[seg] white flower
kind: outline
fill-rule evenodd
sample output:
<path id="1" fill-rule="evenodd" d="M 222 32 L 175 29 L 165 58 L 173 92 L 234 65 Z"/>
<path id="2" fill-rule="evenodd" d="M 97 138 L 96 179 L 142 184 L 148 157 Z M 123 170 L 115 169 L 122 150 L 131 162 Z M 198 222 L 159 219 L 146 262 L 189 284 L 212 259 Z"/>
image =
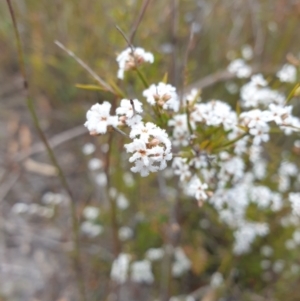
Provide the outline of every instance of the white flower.
<path id="1" fill-rule="evenodd" d="M 87 120 L 84 125 L 85 126 L 86 126 L 90 132 L 91 135 L 104 134 L 107 132 L 107 127 L 110 126 L 116 127 L 118 124 L 118 117 L 116 116 L 111 116 L 110 113 L 111 104 L 109 102 L 105 101 L 104 100 L 103 104 L 98 104 L 98 103 L 92 106 L 91 108 L 87 113 L 86 118 L 87 116 Z"/>
<path id="2" fill-rule="evenodd" d="M 277 260 L 273 265 L 273 271 L 276 273 L 281 273 L 284 268 L 285 264 L 286 263 L 282 260 Z"/>
<path id="3" fill-rule="evenodd" d="M 287 82 L 292 83 L 296 81 L 297 77 L 297 71 L 296 67 L 290 64 L 285 64 L 276 74 L 278 78 L 279 78 L 281 82 Z"/>
<path id="4" fill-rule="evenodd" d="M 119 255 L 114 261 L 112 265 L 110 276 L 111 276 L 111 279 L 120 284 L 121 284 L 125 283 L 128 277 L 128 272 L 130 259 L 131 257 L 129 254 L 121 253 Z"/>
<path id="5" fill-rule="evenodd" d="M 206 183 L 202 183 L 198 177 L 196 176 L 194 176 L 190 182 L 188 186 L 188 187 L 187 191 L 189 195 L 194 196 L 199 203 L 200 204 L 208 198 L 208 196 L 205 191 L 206 189 L 207 191 L 208 186 Z"/>
<path id="6" fill-rule="evenodd" d="M 293 214 L 298 215 L 300 215 L 300 193 L 296 193 L 290 192 L 288 198 L 289 196 L 289 201 L 291 202 Z"/>
<path id="7" fill-rule="evenodd" d="M 251 60 L 253 57 L 253 51 L 251 46 L 249 45 L 243 45 L 242 50 L 241 48 L 242 55 L 245 60 Z"/>
<path id="8" fill-rule="evenodd" d="M 209 126 L 216 126 L 223 125 L 225 130 L 229 130 L 234 128 L 237 123 L 237 116 L 235 112 L 231 108 L 228 104 L 218 100 L 214 100 L 207 103 L 196 104 L 193 111 L 190 116 L 192 128 L 194 122 L 204 123 Z"/>
<path id="9" fill-rule="evenodd" d="M 133 230 L 131 228 L 127 227 L 124 226 L 124 227 L 119 228 L 119 230 L 118 235 L 121 241 L 125 241 L 133 237 Z"/>
<path id="10" fill-rule="evenodd" d="M 182 182 L 186 182 L 191 176 L 190 168 L 189 164 L 187 164 L 187 158 L 175 157 L 172 164 L 172 168 L 174 169 L 174 174 L 180 176 L 180 181 Z"/>
<path id="11" fill-rule="evenodd" d="M 285 96 L 277 91 L 273 90 L 267 87 L 267 82 L 261 74 L 256 74 L 251 77 L 251 81 L 243 86 L 240 93 L 243 107 L 256 107 L 260 105 L 268 106 L 270 103 L 274 103 L 283 105 L 285 101 Z"/>
<path id="12" fill-rule="evenodd" d="M 266 257 L 270 257 L 274 252 L 273 248 L 267 245 L 266 245 L 262 247 L 260 251 L 262 255 Z"/>
<path id="13" fill-rule="evenodd" d="M 224 279 L 221 273 L 219 272 L 215 272 L 212 276 L 210 282 L 211 287 L 216 288 L 221 286 L 224 281 Z"/>
<path id="14" fill-rule="evenodd" d="M 97 207 L 89 206 L 88 206 L 84 208 L 83 213 L 84 218 L 88 220 L 94 220 L 98 218 L 100 211 Z"/>
<path id="15" fill-rule="evenodd" d="M 240 115 L 240 119 L 242 119 L 242 125 L 247 126 L 249 129 L 249 133 L 254 136 L 253 143 L 254 145 L 258 145 L 269 140 L 269 127 L 267 123 L 271 119 L 269 111 L 262 111 L 257 109 L 246 112 L 244 112 Z"/>
<path id="16" fill-rule="evenodd" d="M 177 114 L 179 115 L 174 115 L 173 118 L 168 121 L 168 125 L 174 127 L 173 132 L 172 141 L 175 146 L 186 146 L 190 143 L 189 142 L 190 135 L 187 122 L 187 115 L 185 114 Z M 192 121 L 191 125 L 194 129 L 195 125 Z"/>
<path id="17" fill-rule="evenodd" d="M 170 85 L 171 84 L 166 84 L 162 82 L 161 82 L 157 85 L 152 84 L 148 89 L 144 90 L 143 95 L 147 100 L 147 102 L 153 106 L 156 104 L 166 110 L 170 109 L 176 112 L 179 110 L 180 102 L 178 96 L 176 92 L 176 88 Z"/>
<path id="18" fill-rule="evenodd" d="M 271 120 L 275 122 L 278 125 L 289 124 L 289 121 L 291 117 L 292 106 L 286 106 L 286 107 L 279 105 L 274 104 L 270 104 L 269 107 L 269 109 L 271 113 Z"/>
<path id="19" fill-rule="evenodd" d="M 42 197 L 42 203 L 46 205 L 57 205 L 68 202 L 68 198 L 64 195 L 59 193 L 46 192 Z"/>
<path id="20" fill-rule="evenodd" d="M 128 200 L 127 199 L 124 195 L 120 193 L 117 198 L 116 201 L 117 207 L 122 210 L 124 210 L 128 208 L 129 204 Z"/>
<path id="21" fill-rule="evenodd" d="M 152 261 L 156 261 L 162 259 L 164 255 L 164 250 L 161 248 L 151 248 L 147 250 L 146 255 L 147 258 Z"/>
<path id="22" fill-rule="evenodd" d="M 131 48 L 128 48 L 122 52 L 118 55 L 117 59 L 116 59 L 119 65 L 118 76 L 119 80 L 124 78 L 124 71 L 125 71 L 136 68 L 137 67 L 145 62 L 153 63 L 154 61 L 154 57 L 152 53 L 148 52 L 146 52 L 143 48 L 137 47 L 132 50 Z"/>
<path id="23" fill-rule="evenodd" d="M 182 248 L 178 247 L 177 246 L 174 253 L 175 261 L 172 266 L 172 275 L 175 277 L 179 277 L 186 272 L 191 269 L 191 262 L 187 256 L 185 254 Z"/>
<path id="24" fill-rule="evenodd" d="M 94 144 L 90 143 L 87 143 L 83 146 L 82 151 L 85 155 L 89 155 L 93 153 L 94 151 L 95 153 L 96 148 Z"/>
<path id="25" fill-rule="evenodd" d="M 154 172 L 165 169 L 167 165 L 166 161 L 172 160 L 171 143 L 165 130 L 163 130 L 152 123 L 147 123 L 145 126 L 142 122 L 132 128 L 130 135 L 134 142 L 125 145 L 126 151 L 133 154 L 128 161 L 134 162 L 135 166 L 131 168 L 131 172 L 139 172 L 143 176 L 147 176 L 150 172 Z"/>
<path id="26" fill-rule="evenodd" d="M 268 234 L 269 230 L 268 225 L 265 223 L 253 223 L 247 222 L 245 221 L 244 223 L 240 225 L 238 229 L 234 232 L 235 241 L 234 248 L 233 250 L 234 254 L 239 255 L 246 253 L 250 250 L 251 245 L 254 241 L 257 235 L 258 236 L 264 236 Z"/>
<path id="27" fill-rule="evenodd" d="M 136 99 L 130 100 L 126 99 L 122 99 L 120 105 L 121 106 L 116 109 L 116 114 L 120 116 L 119 119 L 120 124 L 122 125 L 126 124 L 131 127 L 141 122 L 142 118 L 138 113 L 142 113 L 143 111 L 142 107 L 142 103 L 140 102 Z"/>
<path id="28" fill-rule="evenodd" d="M 227 70 L 231 73 L 235 74 L 238 78 L 246 78 L 250 76 L 252 72 L 252 71 L 251 67 L 247 65 L 243 59 L 237 59 L 233 61 L 232 61 L 227 68 Z"/>
<path id="29" fill-rule="evenodd" d="M 144 283 L 152 284 L 154 282 L 154 278 L 153 274 L 151 270 L 151 262 L 148 260 L 144 260 L 140 261 L 137 261 L 132 263 L 131 268 L 131 280 L 134 282 L 141 283 L 145 282 Z"/>
<path id="30" fill-rule="evenodd" d="M 129 162 L 133 162 L 137 160 L 141 160 L 145 166 L 148 166 L 150 163 L 149 157 L 150 155 L 150 149 L 149 149 L 144 141 L 140 139 L 134 139 L 132 143 L 128 144 L 125 145 L 127 152 L 134 153 L 129 159 Z"/>
<path id="31" fill-rule="evenodd" d="M 101 160 L 97 158 L 91 158 L 93 159 L 89 160 L 88 164 L 88 168 L 93 171 L 97 170 L 98 169 L 102 168 L 103 164 Z"/>
<path id="32" fill-rule="evenodd" d="M 27 213 L 29 209 L 29 205 L 25 203 L 18 203 L 14 204 L 14 205 L 11 210 L 13 213 L 18 214 Z"/>
<path id="33" fill-rule="evenodd" d="M 89 221 L 86 221 L 82 223 L 80 228 L 83 233 L 92 238 L 96 237 L 102 233 L 103 231 L 103 227 L 101 225 L 95 224 Z"/>

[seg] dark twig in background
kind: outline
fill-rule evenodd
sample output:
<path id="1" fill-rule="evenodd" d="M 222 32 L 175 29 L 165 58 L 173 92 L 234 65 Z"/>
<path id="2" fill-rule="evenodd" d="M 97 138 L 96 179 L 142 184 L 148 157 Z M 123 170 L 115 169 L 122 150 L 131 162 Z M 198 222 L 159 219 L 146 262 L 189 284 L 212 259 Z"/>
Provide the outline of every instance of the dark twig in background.
<path id="1" fill-rule="evenodd" d="M 129 35 L 129 40 L 131 45 L 133 43 L 135 35 L 140 24 L 143 18 L 145 13 L 148 6 L 151 1 L 152 0 L 144 0 L 143 4 L 142 5 L 141 9 L 138 16 L 134 22 L 133 27 L 132 25 L 131 31 Z"/>
<path id="2" fill-rule="evenodd" d="M 26 71 L 23 51 L 20 37 L 17 25 L 13 8 L 10 0 L 7 1 L 13 23 L 13 27 L 15 33 L 18 50 L 19 58 L 19 63 L 23 78 L 25 91 L 26 91 L 27 106 L 32 118 L 35 127 L 39 135 L 47 150 L 49 158 L 58 171 L 58 175 L 63 186 L 69 195 L 70 199 L 70 208 L 72 220 L 72 226 L 73 234 L 74 238 L 75 248 L 73 256 L 77 282 L 78 288 L 80 295 L 81 300 L 86 301 L 84 281 L 82 268 L 80 260 L 80 253 L 78 223 L 75 203 L 73 194 L 71 189 L 64 174 L 48 141 L 40 125 L 39 120 L 37 113 L 35 109 L 35 105 L 30 94 Z"/>

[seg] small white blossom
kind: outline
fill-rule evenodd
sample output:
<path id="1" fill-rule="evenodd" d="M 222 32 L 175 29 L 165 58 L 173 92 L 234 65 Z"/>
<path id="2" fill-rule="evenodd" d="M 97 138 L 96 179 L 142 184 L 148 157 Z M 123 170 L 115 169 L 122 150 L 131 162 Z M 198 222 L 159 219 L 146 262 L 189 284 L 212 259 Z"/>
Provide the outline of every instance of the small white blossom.
<path id="1" fill-rule="evenodd" d="M 273 248 L 267 245 L 266 245 L 262 247 L 260 251 L 262 255 L 266 257 L 270 257 L 274 252 Z"/>
<path id="2" fill-rule="evenodd" d="M 208 186 L 206 183 L 202 183 L 198 177 L 196 176 L 194 176 L 190 182 L 187 189 L 187 193 L 192 196 L 195 197 L 199 204 L 202 204 L 203 201 L 207 200 L 208 196 L 206 192 Z"/>
<path id="3" fill-rule="evenodd" d="M 285 64 L 276 74 L 280 81 L 283 82 L 287 82 L 292 83 L 296 81 L 297 77 L 297 71 L 296 67 L 290 64 Z"/>
<path id="4" fill-rule="evenodd" d="M 121 253 L 120 253 L 118 257 L 113 262 L 110 275 L 112 280 L 120 284 L 121 284 L 125 283 L 128 277 L 129 264 L 131 256 L 129 254 Z"/>
<path id="5" fill-rule="evenodd" d="M 95 152 L 96 148 L 94 144 L 90 143 L 87 143 L 83 146 L 82 151 L 85 155 L 89 155 Z"/>
<path id="6" fill-rule="evenodd" d="M 29 208 L 29 205 L 25 203 L 17 203 L 15 204 L 14 204 L 11 210 L 13 213 L 18 214 L 27 213 Z"/>
<path id="7" fill-rule="evenodd" d="M 129 46 L 127 49 L 120 53 L 116 59 L 119 65 L 118 76 L 119 80 L 124 78 L 124 71 L 129 71 L 127 70 L 133 69 L 146 62 L 151 63 L 155 62 L 154 61 L 154 57 L 152 53 L 148 52 L 146 52 L 143 48 L 137 47 L 133 49 L 132 50 Z"/>
<path id="8" fill-rule="evenodd" d="M 178 146 L 182 145 L 183 146 L 187 146 L 189 143 L 189 139 L 190 135 L 188 127 L 187 119 L 187 115 L 185 114 L 177 114 L 179 115 L 174 115 L 173 118 L 168 121 L 168 125 L 172 127 L 174 127 L 173 132 L 173 142 L 174 146 Z M 194 128 L 194 122 L 192 127 Z"/>
<path id="9" fill-rule="evenodd" d="M 293 214 L 298 215 L 299 217 L 300 213 L 300 193 L 296 193 L 290 192 L 288 198 L 289 196 L 289 200 L 291 203 Z"/>
<path id="10" fill-rule="evenodd" d="M 212 276 L 210 282 L 211 287 L 216 288 L 220 287 L 224 281 L 223 275 L 219 272 L 215 272 Z"/>
<path id="11" fill-rule="evenodd" d="M 85 207 L 83 211 L 83 215 L 85 219 L 93 221 L 93 220 L 97 219 L 100 213 L 100 210 L 96 207 L 90 206 L 86 206 L 88 207 Z"/>
<path id="12" fill-rule="evenodd" d="M 185 254 L 182 248 L 178 247 L 177 246 L 174 253 L 175 261 L 172 266 L 172 275 L 175 277 L 179 277 L 186 272 L 191 269 L 191 262 L 187 256 Z"/>
<path id="13" fill-rule="evenodd" d="M 181 182 L 185 182 L 189 180 L 192 174 L 191 173 L 189 164 L 187 164 L 187 158 L 175 157 L 172 164 L 172 167 L 174 171 L 174 174 L 180 176 L 180 180 Z"/>
<path id="14" fill-rule="evenodd" d="M 107 132 L 107 127 L 110 126 L 116 127 L 118 124 L 118 117 L 116 116 L 111 116 L 110 113 L 111 105 L 109 102 L 105 101 L 104 100 L 103 104 L 97 104 L 93 105 L 86 115 L 87 119 L 86 123 L 84 124 L 88 129 L 91 135 L 104 134 Z"/>
<path id="15" fill-rule="evenodd" d="M 119 229 L 118 235 L 121 241 L 126 241 L 131 238 L 133 237 L 133 230 L 130 228 L 125 226 L 120 228 Z"/>
<path id="16" fill-rule="evenodd" d="M 253 50 L 251 46 L 249 45 L 244 45 L 241 50 L 243 58 L 246 60 L 251 60 L 253 57 Z"/>
<path id="17" fill-rule="evenodd" d="M 151 284 L 154 282 L 154 278 L 153 274 L 151 270 L 151 262 L 148 260 L 143 260 L 141 261 L 137 261 L 132 263 L 131 268 L 131 279 L 133 282 L 140 283 L 144 283 Z"/>
<path id="18" fill-rule="evenodd" d="M 273 265 L 273 271 L 276 273 L 281 273 L 284 268 L 285 264 L 286 263 L 282 260 L 277 260 Z"/>
<path id="19" fill-rule="evenodd" d="M 121 106 L 116 109 L 116 114 L 119 115 L 119 119 L 120 125 L 122 125 L 126 124 L 131 127 L 141 122 L 142 118 L 139 114 L 141 114 L 143 111 L 142 107 L 142 103 L 137 100 L 137 99 L 130 100 L 126 99 L 122 99 L 120 105 Z"/>
<path id="20" fill-rule="evenodd" d="M 86 221 L 82 223 L 80 228 L 82 232 L 83 233 L 88 236 L 92 238 L 96 237 L 102 233 L 103 231 L 103 227 L 101 225 L 95 224 L 89 221 Z"/>
<path id="21" fill-rule="evenodd" d="M 233 61 L 228 65 L 227 70 L 231 73 L 235 74 L 238 78 L 246 78 L 251 76 L 252 71 L 251 67 L 247 65 L 243 59 L 237 59 Z"/>
<path id="22" fill-rule="evenodd" d="M 165 130 L 163 130 L 152 123 L 149 122 L 145 125 L 142 123 L 133 127 L 131 131 L 130 136 L 133 140 L 133 142 L 125 145 L 126 151 L 133 154 L 128 161 L 136 163 L 131 169 L 132 172 L 139 172 L 143 176 L 147 176 L 151 172 L 155 172 L 166 168 L 167 164 L 166 162 L 172 159 L 171 147 L 171 143 Z"/>
<path id="23" fill-rule="evenodd" d="M 156 261 L 162 259 L 164 255 L 164 250 L 161 248 L 149 248 L 151 249 L 147 250 L 146 254 L 146 258 L 152 261 Z"/>
<path id="24" fill-rule="evenodd" d="M 273 104 L 269 104 L 269 109 L 271 113 L 270 115 L 270 119 L 276 123 L 277 125 L 281 125 L 286 124 L 286 125 L 290 123 L 291 116 L 292 106 L 288 106 L 284 107 L 280 105 Z"/>
<path id="25" fill-rule="evenodd" d="M 124 210 L 128 208 L 129 207 L 129 203 L 127 199 L 124 195 L 120 193 L 116 199 L 116 203 L 118 208 L 122 210 Z"/>
<path id="26" fill-rule="evenodd" d="M 147 100 L 147 102 L 153 106 L 156 104 L 166 110 L 170 109 L 176 112 L 179 110 L 180 101 L 176 92 L 176 88 L 170 85 L 171 84 L 166 84 L 162 82 L 161 82 L 157 85 L 152 84 L 148 89 L 144 90 L 143 95 Z"/>
<path id="27" fill-rule="evenodd" d="M 269 230 L 268 225 L 265 223 L 256 223 L 244 222 L 234 233 L 235 241 L 234 248 L 233 250 L 234 254 L 239 255 L 249 252 L 251 245 L 254 241 L 257 235 L 258 236 L 264 236 L 268 234 Z"/>
<path id="28" fill-rule="evenodd" d="M 92 171 L 94 171 L 98 169 L 102 168 L 103 164 L 101 160 L 97 158 L 91 158 L 93 159 L 89 160 L 88 164 L 88 168 Z"/>

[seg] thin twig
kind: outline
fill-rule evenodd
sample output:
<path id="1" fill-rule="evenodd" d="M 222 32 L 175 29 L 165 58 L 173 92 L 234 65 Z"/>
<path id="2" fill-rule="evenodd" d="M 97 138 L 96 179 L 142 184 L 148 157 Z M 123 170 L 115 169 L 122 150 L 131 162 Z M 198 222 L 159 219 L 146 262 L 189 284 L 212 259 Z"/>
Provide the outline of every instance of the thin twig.
<path id="1" fill-rule="evenodd" d="M 100 77 L 84 62 L 78 57 L 70 50 L 66 48 L 63 44 L 58 41 L 55 41 L 55 44 L 66 52 L 68 53 L 68 55 L 74 58 L 78 64 L 80 64 L 94 79 L 108 91 L 114 94 L 115 94 L 115 92 L 109 84 L 108 84 Z"/>
<path id="2" fill-rule="evenodd" d="M 127 37 L 126 35 L 118 25 L 115 25 L 116 28 L 121 34 L 127 43 L 128 45 L 129 48 L 130 46 L 132 53 L 133 57 L 135 60 L 134 51 L 134 47 L 130 41 Z M 135 64 L 136 66 L 138 65 L 136 64 Z"/>
<path id="3" fill-rule="evenodd" d="M 120 134 L 126 137 L 128 137 L 128 135 L 124 132 L 116 127 L 113 127 L 114 130 Z"/>
<path id="4" fill-rule="evenodd" d="M 171 42 L 173 46 L 171 72 L 173 84 L 174 86 L 178 86 L 179 81 L 178 62 L 177 56 L 178 52 L 178 31 L 179 15 L 178 8 L 179 10 L 179 5 L 178 0 L 171 0 Z"/>
<path id="5" fill-rule="evenodd" d="M 135 51 L 134 47 L 131 43 L 129 39 L 128 39 L 126 35 L 119 26 L 115 25 L 117 30 L 119 31 L 127 43 L 129 48 L 131 49 L 132 55 L 133 58 L 135 63 L 135 67 L 134 69 L 137 73 L 139 77 L 147 90 L 148 86 L 149 88 L 149 85 L 146 79 L 142 73 L 138 68 L 138 63 L 136 59 L 136 57 L 134 53 Z"/>
<path id="6" fill-rule="evenodd" d="M 151 1 L 152 0 L 144 0 L 144 1 L 139 14 L 132 27 L 131 31 L 129 35 L 129 40 L 131 44 L 132 44 L 136 33 L 139 25 L 142 20 L 147 8 L 147 7 Z"/>
<path id="7" fill-rule="evenodd" d="M 106 158 L 105 173 L 107 178 L 107 182 L 106 186 L 107 190 L 107 194 L 110 206 L 110 215 L 112 231 L 113 247 L 113 251 L 115 258 L 117 257 L 121 250 L 121 245 L 118 234 L 117 210 L 116 202 L 110 195 L 109 189 L 111 185 L 110 166 L 111 158 L 111 154 L 113 138 L 113 132 L 109 133 L 108 141 L 109 149 L 108 147 L 108 152 L 106 154 Z"/>
<path id="8" fill-rule="evenodd" d="M 13 23 L 13 27 L 16 39 L 18 50 L 19 63 L 23 78 L 24 86 L 26 94 L 26 98 L 27 106 L 32 118 L 35 127 L 39 135 L 47 150 L 50 159 L 53 165 L 57 168 L 59 177 L 62 185 L 70 196 L 70 207 L 72 222 L 72 229 L 74 238 L 75 248 L 74 252 L 73 261 L 76 273 L 78 289 L 79 289 L 80 299 L 84 301 L 86 300 L 85 293 L 84 281 L 82 272 L 82 268 L 80 260 L 79 235 L 78 228 L 78 223 L 77 219 L 75 203 L 72 191 L 62 170 L 57 160 L 53 151 L 50 146 L 48 141 L 40 125 L 38 116 L 35 107 L 33 100 L 30 96 L 25 64 L 24 56 L 20 37 L 11 0 L 7 0 L 7 2 Z"/>
<path id="9" fill-rule="evenodd" d="M 67 130 L 52 137 L 48 139 L 49 144 L 52 149 L 62 144 L 80 136 L 87 133 L 87 129 L 82 126 L 78 126 L 71 129 Z M 36 154 L 46 151 L 45 145 L 43 143 L 39 142 L 39 143 L 34 144 L 29 150 L 20 152 L 15 155 L 13 159 L 17 162 L 20 162 L 29 157 Z"/>
<path id="10" fill-rule="evenodd" d="M 185 77 L 187 65 L 188 59 L 189 54 L 192 48 L 192 44 L 194 36 L 194 32 L 193 25 L 194 27 L 193 23 L 191 26 L 189 38 L 188 45 L 186 49 L 186 50 L 183 61 L 182 72 L 182 86 L 180 98 L 180 107 L 182 106 L 183 100 L 183 93 L 185 85 Z"/>

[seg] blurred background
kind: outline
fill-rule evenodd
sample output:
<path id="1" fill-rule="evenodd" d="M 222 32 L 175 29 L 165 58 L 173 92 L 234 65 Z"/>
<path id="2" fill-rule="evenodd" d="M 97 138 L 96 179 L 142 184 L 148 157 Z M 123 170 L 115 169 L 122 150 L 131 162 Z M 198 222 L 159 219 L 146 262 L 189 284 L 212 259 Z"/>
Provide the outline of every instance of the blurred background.
<path id="1" fill-rule="evenodd" d="M 114 58 L 128 46 L 116 25 L 129 35 L 132 31 L 143 6 L 143 0 L 108 1 L 68 0 L 13 0 L 13 4 L 24 50 L 30 89 L 42 128 L 54 146 L 54 150 L 75 196 L 77 212 L 79 217 L 82 269 L 88 300 L 170 300 L 188 300 L 186 296 L 194 291 L 193 300 L 251 300 L 255 301 L 272 300 L 300 301 L 298 285 L 300 279 L 298 250 L 287 250 L 283 244 L 292 230 L 288 227 L 282 229 L 274 225 L 274 231 L 263 241 L 257 241 L 248 255 L 236 256 L 232 254 L 232 233 L 218 221 L 218 216 L 210 206 L 197 207 L 196 203 L 180 194 L 175 179 L 153 175 L 146 179 L 129 172 L 126 156 L 120 155 L 125 140 L 115 133 L 101 137 L 90 137 L 83 126 L 86 112 L 92 104 L 105 100 L 112 101 L 114 97 L 105 92 L 79 89 L 76 84 L 95 84 L 93 78 L 72 58 L 54 44 L 57 39 L 90 66 L 94 71 L 109 82 L 116 81 L 118 66 Z M 6 1 L 0 1 L 0 8 L 0 219 L 0 300 L 52 300 L 80 300 L 71 259 L 73 250 L 69 200 L 41 143 L 28 113 L 19 68 L 16 44 L 12 23 Z M 285 61 L 288 54 L 299 55 L 300 2 L 296 0 L 151 0 L 135 35 L 134 44 L 154 53 L 155 63 L 147 67 L 147 76 L 150 82 L 160 80 L 168 71 L 170 83 L 180 87 L 185 54 L 192 26 L 195 35 L 187 63 L 184 79 L 187 86 L 196 86 L 204 80 L 214 80 L 202 92 L 203 99 L 222 99 L 230 103 L 239 98 L 228 85 L 226 69 L 230 61 L 243 55 L 250 49 L 252 53 L 250 63 L 254 69 L 268 74 L 276 72 Z M 148 284 L 129 281 L 124 285 L 118 285 L 111 280 L 110 273 L 113 260 L 120 251 L 132 253 L 136 260 L 141 259 L 147 251 L 170 243 L 183 249 L 192 267 L 182 276 L 168 279 L 166 269 L 158 263 L 152 263 L 156 282 Z M 272 245 L 272 264 L 277 262 L 277 268 L 266 273 L 262 267 L 261 247 Z M 136 78 L 129 76 L 121 86 L 127 94 L 138 98 L 142 87 Z M 225 284 L 218 294 L 208 287 L 213 274 L 217 271 L 221 272 Z M 180 200 L 175 207 L 180 227 L 169 222 L 170 207 L 180 195 Z M 112 223 L 112 210 L 108 203 L 110 199 L 115 199 L 117 223 Z M 118 229 L 119 242 L 117 248 L 112 233 Z M 262 218 L 272 223 L 274 216 L 269 214 Z M 238 79 L 231 82 L 238 87 L 242 81 Z M 92 215 L 93 222 L 88 222 Z"/>

